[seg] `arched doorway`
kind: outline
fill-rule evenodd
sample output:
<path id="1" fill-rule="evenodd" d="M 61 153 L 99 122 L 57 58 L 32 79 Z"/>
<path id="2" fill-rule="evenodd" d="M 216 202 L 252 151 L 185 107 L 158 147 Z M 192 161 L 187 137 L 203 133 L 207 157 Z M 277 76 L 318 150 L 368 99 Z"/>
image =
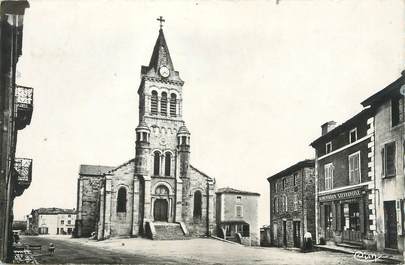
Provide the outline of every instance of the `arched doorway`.
<path id="1" fill-rule="evenodd" d="M 156 199 L 154 203 L 154 220 L 157 221 L 168 221 L 168 203 L 166 199 Z"/>

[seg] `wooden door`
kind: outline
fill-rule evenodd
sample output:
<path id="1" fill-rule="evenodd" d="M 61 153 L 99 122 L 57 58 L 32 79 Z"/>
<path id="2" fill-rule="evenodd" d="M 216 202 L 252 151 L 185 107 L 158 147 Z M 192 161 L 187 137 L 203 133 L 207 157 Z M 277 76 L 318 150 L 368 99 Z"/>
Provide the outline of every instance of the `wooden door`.
<path id="1" fill-rule="evenodd" d="M 163 199 L 156 199 L 154 205 L 154 220 L 157 221 L 168 221 L 168 205 L 167 200 Z"/>
<path id="2" fill-rule="evenodd" d="M 384 203 L 385 225 L 385 248 L 397 249 L 398 248 L 397 243 L 397 221 L 396 212 L 395 201 L 388 201 Z"/>
<path id="3" fill-rule="evenodd" d="M 293 224 L 293 233 L 294 247 L 295 247 L 299 248 L 300 246 L 301 231 L 300 230 L 300 221 L 294 221 Z"/>

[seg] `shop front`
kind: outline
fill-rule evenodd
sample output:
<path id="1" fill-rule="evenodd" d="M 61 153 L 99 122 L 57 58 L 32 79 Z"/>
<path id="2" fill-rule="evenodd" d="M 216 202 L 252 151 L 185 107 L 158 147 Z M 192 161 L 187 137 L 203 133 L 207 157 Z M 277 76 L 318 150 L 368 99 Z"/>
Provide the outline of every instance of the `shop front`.
<path id="1" fill-rule="evenodd" d="M 320 230 L 321 237 L 326 241 L 331 241 L 337 243 L 346 243 L 359 245 L 363 245 L 363 239 L 365 239 L 368 228 L 367 224 L 368 220 L 367 191 L 363 188 L 346 191 L 319 195 L 320 215 Z"/>

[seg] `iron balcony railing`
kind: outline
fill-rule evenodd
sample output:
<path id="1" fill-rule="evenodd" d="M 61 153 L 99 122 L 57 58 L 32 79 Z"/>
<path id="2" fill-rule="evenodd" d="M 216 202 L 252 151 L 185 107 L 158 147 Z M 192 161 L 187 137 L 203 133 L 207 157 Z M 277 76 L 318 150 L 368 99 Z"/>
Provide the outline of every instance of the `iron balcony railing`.
<path id="1" fill-rule="evenodd" d="M 24 128 L 28 125 L 30 124 L 33 110 L 33 88 L 29 87 L 21 86 L 17 85 L 16 88 L 15 92 L 16 112 L 16 127 L 19 131 L 20 130 Z"/>
<path id="2" fill-rule="evenodd" d="M 14 167 L 17 173 L 17 184 L 23 188 L 28 188 L 32 180 L 32 159 L 24 158 L 15 158 Z"/>

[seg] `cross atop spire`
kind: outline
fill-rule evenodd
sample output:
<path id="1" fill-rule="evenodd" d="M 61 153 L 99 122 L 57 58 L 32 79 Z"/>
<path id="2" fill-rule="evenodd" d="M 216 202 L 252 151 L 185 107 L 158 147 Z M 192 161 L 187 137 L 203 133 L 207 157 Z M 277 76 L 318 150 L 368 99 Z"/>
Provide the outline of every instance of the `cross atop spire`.
<path id="1" fill-rule="evenodd" d="M 165 18 L 164 20 L 162 16 L 158 17 L 160 18 L 156 18 L 158 19 L 156 20 L 160 22 L 160 28 L 161 30 L 163 26 L 163 22 L 165 22 Z"/>

